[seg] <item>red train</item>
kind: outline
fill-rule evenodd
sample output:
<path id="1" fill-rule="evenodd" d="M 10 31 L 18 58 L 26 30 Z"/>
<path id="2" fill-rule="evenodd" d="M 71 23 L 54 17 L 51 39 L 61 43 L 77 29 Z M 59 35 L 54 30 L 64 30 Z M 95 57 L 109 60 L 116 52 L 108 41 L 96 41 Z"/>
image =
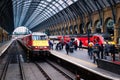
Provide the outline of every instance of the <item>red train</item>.
<path id="1" fill-rule="evenodd" d="M 28 53 L 27 53 L 29 57 L 37 56 L 42 55 L 46 55 L 44 54 L 49 53 L 50 48 L 49 45 L 49 41 L 47 35 L 44 33 L 37 32 L 33 32 L 32 34 L 25 35 L 17 39 L 25 46 L 26 46 L 27 50 L 28 48 Z"/>
<path id="2" fill-rule="evenodd" d="M 106 34 L 90 34 L 89 39 L 89 40 L 95 44 L 97 41 L 99 45 L 100 44 L 101 46 L 101 44 L 105 44 L 106 40 L 107 40 L 109 44 L 114 44 L 116 43 L 112 40 L 110 35 Z M 63 41 L 65 43 L 70 41 L 72 37 L 73 38 L 75 39 L 73 40 L 77 40 L 78 46 L 81 39 L 82 42 L 84 47 L 87 47 L 88 45 L 88 35 L 71 35 L 73 36 L 69 35 L 64 35 L 66 36 L 58 36 L 58 38 L 60 42 Z"/>
<path id="3" fill-rule="evenodd" d="M 49 44 L 47 36 L 45 33 L 35 32 L 33 33 L 28 35 L 22 38 L 22 40 L 23 44 L 27 46 L 27 47 L 33 51 L 47 51 L 51 48 L 49 48 Z"/>

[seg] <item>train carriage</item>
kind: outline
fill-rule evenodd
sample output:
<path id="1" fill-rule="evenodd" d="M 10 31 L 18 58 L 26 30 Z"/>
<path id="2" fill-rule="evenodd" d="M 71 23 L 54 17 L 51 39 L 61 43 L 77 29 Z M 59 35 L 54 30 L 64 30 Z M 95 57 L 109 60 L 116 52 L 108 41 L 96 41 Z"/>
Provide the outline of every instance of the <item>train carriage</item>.
<path id="1" fill-rule="evenodd" d="M 109 44 L 115 44 L 114 40 L 113 40 L 109 34 L 90 34 L 89 36 L 89 40 L 93 42 L 95 45 L 96 41 L 99 45 L 103 44 L 107 44 L 106 43 L 107 40 Z M 71 35 L 73 36 L 70 35 L 58 36 L 58 38 L 60 42 L 63 41 L 64 43 L 69 42 L 70 42 L 71 38 L 74 38 L 74 40 L 77 40 L 78 46 L 81 39 L 82 42 L 84 47 L 88 47 L 88 35 L 87 34 L 85 35 Z"/>

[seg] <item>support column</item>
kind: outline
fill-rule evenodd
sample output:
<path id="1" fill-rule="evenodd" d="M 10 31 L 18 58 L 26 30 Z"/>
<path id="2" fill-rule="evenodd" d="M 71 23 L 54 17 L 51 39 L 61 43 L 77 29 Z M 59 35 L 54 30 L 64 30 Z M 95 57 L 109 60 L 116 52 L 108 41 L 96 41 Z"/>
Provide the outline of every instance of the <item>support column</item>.
<path id="1" fill-rule="evenodd" d="M 103 30 L 103 26 L 101 24 L 101 33 L 105 32 Z"/>
<path id="2" fill-rule="evenodd" d="M 120 37 L 119 34 L 120 29 L 118 24 L 115 24 L 114 27 L 114 41 L 116 45 L 117 43 L 117 38 Z"/>
<path id="3" fill-rule="evenodd" d="M 94 33 L 96 28 L 93 26 L 92 25 L 91 33 Z"/>

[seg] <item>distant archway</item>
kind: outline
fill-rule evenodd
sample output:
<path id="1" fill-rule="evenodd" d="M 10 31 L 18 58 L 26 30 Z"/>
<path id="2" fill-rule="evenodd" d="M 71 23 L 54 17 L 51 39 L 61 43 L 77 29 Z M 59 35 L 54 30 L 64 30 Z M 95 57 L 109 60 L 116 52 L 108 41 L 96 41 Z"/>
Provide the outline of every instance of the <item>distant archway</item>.
<path id="1" fill-rule="evenodd" d="M 78 34 L 78 26 L 76 24 L 74 27 L 74 34 Z"/>
<path id="2" fill-rule="evenodd" d="M 86 32 L 87 34 L 89 30 L 89 33 L 91 33 L 92 27 L 89 21 L 86 26 Z"/>
<path id="3" fill-rule="evenodd" d="M 65 30 L 66 28 L 65 32 L 66 36 L 69 32 L 68 31 L 68 27 L 66 26 Z"/>
<path id="4" fill-rule="evenodd" d="M 60 30 L 63 30 L 61 31 L 63 36 L 65 34 L 64 31 L 64 27 Z"/>
<path id="5" fill-rule="evenodd" d="M 105 24 L 106 28 L 106 32 L 109 34 L 114 35 L 114 20 L 110 18 L 109 17 L 106 21 L 106 26 Z"/>
<path id="6" fill-rule="evenodd" d="M 70 29 L 70 34 L 72 34 L 73 30 L 73 26 L 71 24 Z"/>
<path id="7" fill-rule="evenodd" d="M 100 20 L 97 20 L 95 23 L 95 32 L 97 33 L 101 33 L 101 29 L 102 29 L 100 22 Z"/>
<path id="8" fill-rule="evenodd" d="M 80 31 L 79 29 L 81 35 L 82 34 L 84 33 L 84 25 L 82 24 L 81 23 L 79 27 Z"/>

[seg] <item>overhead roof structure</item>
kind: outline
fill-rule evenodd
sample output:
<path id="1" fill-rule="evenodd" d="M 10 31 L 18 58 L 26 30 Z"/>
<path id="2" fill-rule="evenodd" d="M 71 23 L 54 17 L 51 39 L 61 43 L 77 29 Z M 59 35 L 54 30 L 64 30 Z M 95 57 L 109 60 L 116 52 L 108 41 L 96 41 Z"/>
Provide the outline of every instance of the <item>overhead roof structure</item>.
<path id="1" fill-rule="evenodd" d="M 13 17 L 13 12 L 12 1 L 10 0 L 0 0 L 0 26 L 1 28 L 6 30 L 10 35 L 14 29 L 14 24 L 13 19 L 14 15 Z"/>
<path id="2" fill-rule="evenodd" d="M 4 17 L 6 21 L 6 23 L 1 22 L 3 23 L 2 24 L 8 25 L 7 27 L 13 22 L 10 20 L 13 20 L 14 24 L 14 28 L 21 26 L 25 26 L 34 31 L 38 30 L 40 28 L 44 28 L 50 26 L 54 24 L 57 24 L 63 22 L 67 22 L 68 20 L 75 19 L 76 19 L 79 15 L 84 24 L 84 18 L 83 18 L 86 14 L 90 16 L 94 11 L 98 11 L 99 13 L 106 7 L 110 6 L 111 9 L 113 9 L 113 5 L 117 5 L 115 4 L 120 3 L 120 0 L 0 0 L 4 3 L 2 4 L 0 4 L 0 11 L 2 8 L 2 11 L 0 13 L 1 14 L 3 15 L 5 13 L 9 16 L 7 16 Z M 115 15 L 113 11 L 113 13 L 113 18 Z M 11 6 L 7 5 L 9 4 L 13 5 Z M 7 22 L 9 20 L 12 22 Z M 3 7 L 4 7 L 6 8 L 3 9 Z M 12 15 L 9 15 L 10 13 Z M 91 17 L 88 18 L 91 19 Z M 9 9 L 10 7 L 10 11 Z M 12 7 L 12 11 L 11 9 Z M 1 18 L 1 15 L 0 16 Z M 14 18 L 11 18 L 12 17 Z"/>
<path id="3" fill-rule="evenodd" d="M 30 29 L 41 23 L 50 17 L 62 10 L 68 6 L 72 4 L 78 0 L 12 0 L 13 2 L 13 7 L 14 17 L 14 21 L 15 25 L 13 26 L 17 27 L 23 25 L 29 27 Z"/>

